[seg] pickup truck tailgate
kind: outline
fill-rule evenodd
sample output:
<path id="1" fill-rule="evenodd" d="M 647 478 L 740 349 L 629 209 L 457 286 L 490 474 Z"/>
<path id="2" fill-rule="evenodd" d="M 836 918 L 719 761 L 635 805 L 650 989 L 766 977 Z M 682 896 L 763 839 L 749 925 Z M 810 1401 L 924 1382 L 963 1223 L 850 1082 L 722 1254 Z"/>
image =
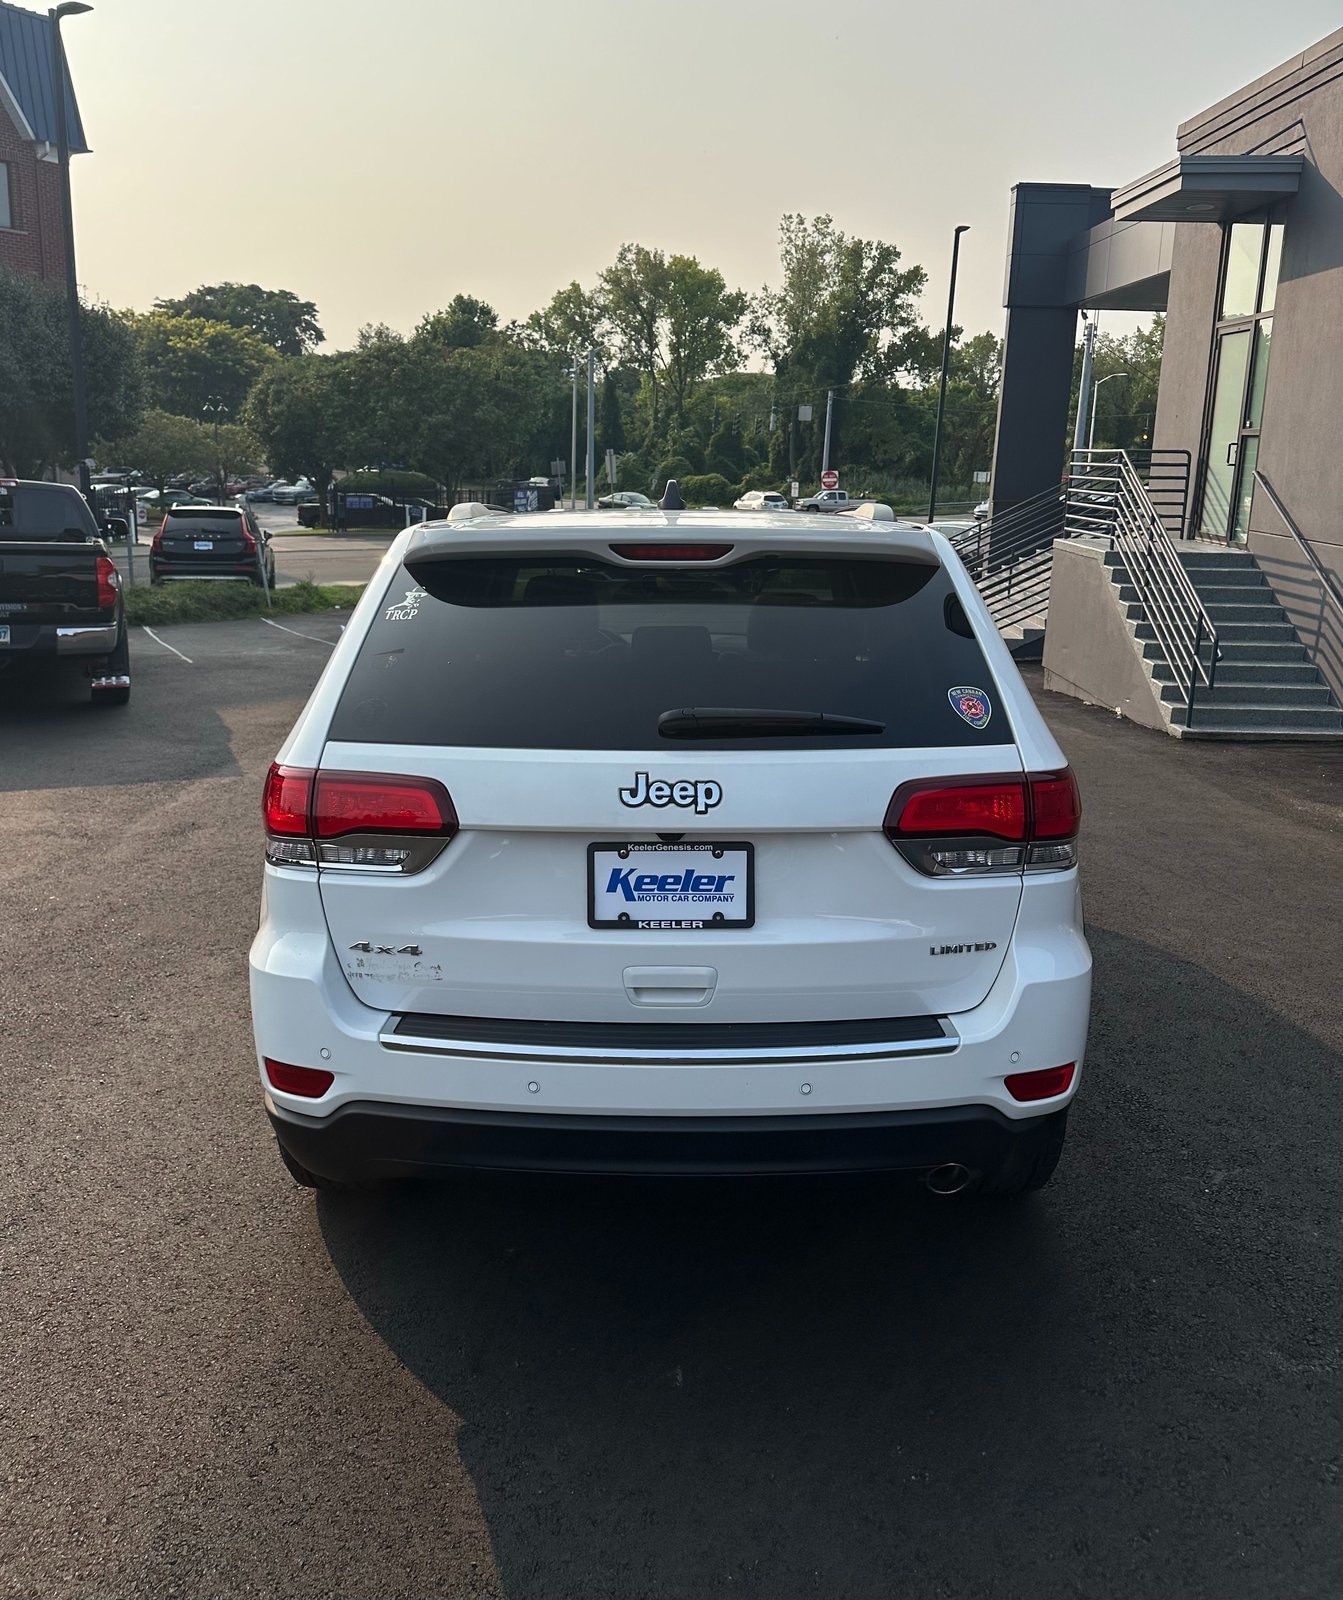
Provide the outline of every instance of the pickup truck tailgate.
<path id="1" fill-rule="evenodd" d="M 0 624 L 59 625 L 91 620 L 100 610 L 96 560 L 106 553 L 98 543 L 40 542 L 9 543 L 0 538 Z"/>

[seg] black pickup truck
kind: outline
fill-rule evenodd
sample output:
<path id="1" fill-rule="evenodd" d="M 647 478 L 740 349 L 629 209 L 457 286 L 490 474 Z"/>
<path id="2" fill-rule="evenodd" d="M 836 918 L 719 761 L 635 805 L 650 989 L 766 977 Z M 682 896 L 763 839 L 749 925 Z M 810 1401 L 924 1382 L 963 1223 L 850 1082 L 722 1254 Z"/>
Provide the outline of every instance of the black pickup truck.
<path id="1" fill-rule="evenodd" d="M 85 500 L 74 487 L 54 483 L 0 478 L 0 674 L 26 668 L 50 674 L 78 663 L 87 675 L 94 705 L 123 705 L 129 701 L 131 684 L 128 639 L 120 575 L 100 536 L 99 526 Z"/>

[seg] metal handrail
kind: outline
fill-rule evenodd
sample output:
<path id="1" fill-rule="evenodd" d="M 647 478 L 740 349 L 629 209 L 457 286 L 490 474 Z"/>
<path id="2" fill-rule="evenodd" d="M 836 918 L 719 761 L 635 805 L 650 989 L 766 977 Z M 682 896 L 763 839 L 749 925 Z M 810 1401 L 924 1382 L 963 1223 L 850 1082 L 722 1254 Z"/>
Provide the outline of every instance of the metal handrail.
<path id="1" fill-rule="evenodd" d="M 1343 603 L 1334 587 L 1332 578 L 1315 553 L 1309 542 L 1301 532 L 1270 482 L 1260 470 L 1254 468 L 1253 475 L 1255 483 L 1263 489 L 1291 535 L 1298 543 L 1319 580 L 1323 593 L 1343 617 Z"/>
<path id="2" fill-rule="evenodd" d="M 1063 490 L 1055 485 L 984 520 L 973 530 L 954 536 L 952 542 L 1000 629 L 1043 616 L 1048 604 L 1054 540 L 1063 533 L 1064 511 Z"/>
<path id="3" fill-rule="evenodd" d="M 1123 554 L 1128 578 L 1138 595 L 1142 618 L 1150 627 L 1175 676 L 1175 687 L 1184 697 L 1186 727 L 1192 725 L 1196 695 L 1201 685 L 1212 691 L 1220 652 L 1218 633 L 1127 453 L 1121 450 L 1074 450 L 1066 499 L 1069 535 L 1090 534 L 1108 538 L 1112 548 Z"/>

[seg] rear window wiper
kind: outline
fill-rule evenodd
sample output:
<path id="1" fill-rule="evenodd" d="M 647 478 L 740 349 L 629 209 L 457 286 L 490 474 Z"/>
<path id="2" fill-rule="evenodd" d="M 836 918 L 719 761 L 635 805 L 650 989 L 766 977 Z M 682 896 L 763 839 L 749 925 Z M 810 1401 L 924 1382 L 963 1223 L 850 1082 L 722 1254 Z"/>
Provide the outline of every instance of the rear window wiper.
<path id="1" fill-rule="evenodd" d="M 696 739 L 831 735 L 835 736 L 880 735 L 885 731 L 885 724 L 875 720 L 816 711 L 766 708 L 691 707 L 665 710 L 658 718 L 658 735 L 670 739 Z"/>

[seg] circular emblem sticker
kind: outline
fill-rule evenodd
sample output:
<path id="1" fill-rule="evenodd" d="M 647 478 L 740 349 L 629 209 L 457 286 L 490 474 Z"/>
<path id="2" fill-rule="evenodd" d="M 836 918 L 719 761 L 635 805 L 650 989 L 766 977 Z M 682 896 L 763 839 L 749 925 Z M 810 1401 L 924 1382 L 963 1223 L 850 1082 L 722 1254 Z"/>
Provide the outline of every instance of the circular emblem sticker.
<path id="1" fill-rule="evenodd" d="M 973 728 L 980 731 L 988 725 L 991 715 L 991 705 L 988 695 L 981 688 L 970 686 L 957 686 L 948 690 L 948 698 L 953 708 L 960 717 Z"/>

